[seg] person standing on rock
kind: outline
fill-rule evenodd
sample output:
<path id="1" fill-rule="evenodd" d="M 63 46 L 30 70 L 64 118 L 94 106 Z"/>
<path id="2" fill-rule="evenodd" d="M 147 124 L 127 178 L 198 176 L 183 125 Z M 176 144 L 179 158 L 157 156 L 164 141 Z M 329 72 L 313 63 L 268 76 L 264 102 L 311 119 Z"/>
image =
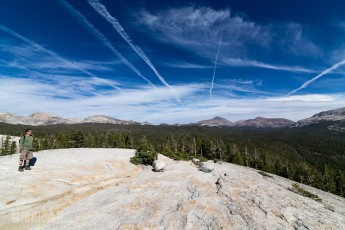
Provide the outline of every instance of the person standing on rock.
<path id="1" fill-rule="evenodd" d="M 22 136 L 19 141 L 19 151 L 20 149 L 19 166 L 18 171 L 23 172 L 24 170 L 23 161 L 26 161 L 25 166 L 25 170 L 31 170 L 30 165 L 30 159 L 34 158 L 33 157 L 33 152 L 32 154 L 33 147 L 33 143 L 32 130 L 30 129 L 26 129 L 25 131 L 25 135 Z"/>

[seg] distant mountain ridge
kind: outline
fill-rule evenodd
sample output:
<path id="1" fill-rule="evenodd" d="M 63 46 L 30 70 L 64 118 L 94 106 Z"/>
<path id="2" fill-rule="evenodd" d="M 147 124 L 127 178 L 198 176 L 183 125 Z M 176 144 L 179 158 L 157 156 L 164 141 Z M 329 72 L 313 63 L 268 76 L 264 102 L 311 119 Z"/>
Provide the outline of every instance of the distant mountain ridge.
<path id="1" fill-rule="evenodd" d="M 274 128 L 289 127 L 295 124 L 295 122 L 294 121 L 282 118 L 271 118 L 257 117 L 254 119 L 244 120 L 238 121 L 234 124 L 237 126 L 246 126 L 258 128 Z"/>
<path id="2" fill-rule="evenodd" d="M 217 116 L 213 118 L 208 120 L 204 120 L 194 123 L 190 123 L 189 125 L 207 126 L 214 127 L 214 126 L 218 127 L 223 126 L 227 126 L 229 127 L 234 126 L 234 123 L 224 118 Z"/>
<path id="3" fill-rule="evenodd" d="M 324 111 L 316 114 L 309 118 L 304 119 L 297 121 L 295 125 L 296 127 L 300 127 L 318 123 L 328 121 L 345 121 L 345 107 L 341 108 L 332 110 Z"/>
<path id="4" fill-rule="evenodd" d="M 207 126 L 214 127 L 244 127 L 265 128 L 275 128 L 288 127 L 292 126 L 296 123 L 295 122 L 287 119 L 281 118 L 272 118 L 256 117 L 255 119 L 241 120 L 234 123 L 224 118 L 218 116 L 208 120 L 204 120 L 194 123 L 190 123 L 189 125 Z"/>
<path id="5" fill-rule="evenodd" d="M 69 118 L 71 119 L 61 117 L 57 115 L 49 113 L 37 112 L 39 113 L 34 113 L 26 117 L 14 115 L 10 113 L 0 113 L 0 122 L 12 124 L 19 124 L 36 126 L 41 125 L 67 124 L 91 123 L 104 123 L 113 124 L 134 125 L 140 125 L 141 123 L 132 121 L 120 120 L 109 116 L 101 115 L 96 115 L 85 118 Z"/>
<path id="6" fill-rule="evenodd" d="M 170 126 L 190 125 L 197 126 L 224 127 L 242 127 L 265 128 L 301 127 L 328 121 L 334 121 L 345 122 L 345 107 L 337 109 L 325 111 L 316 114 L 309 118 L 303 119 L 296 122 L 288 119 L 280 118 L 271 118 L 257 117 L 253 119 L 243 120 L 232 122 L 224 118 L 217 116 L 211 119 L 202 120 L 194 123 L 184 124 L 174 124 Z M 19 116 L 9 113 L 0 113 L 0 122 L 12 124 L 19 124 L 35 126 L 42 125 L 67 124 L 97 123 L 104 124 L 138 125 L 153 125 L 148 122 L 138 122 L 130 120 L 121 120 L 110 116 L 100 115 L 96 115 L 84 118 L 64 118 L 54 114 L 41 112 L 37 112 L 25 117 L 26 116 Z M 345 127 L 341 126 L 333 128 L 343 130 Z M 163 123 L 159 125 L 166 126 L 171 125 Z"/>

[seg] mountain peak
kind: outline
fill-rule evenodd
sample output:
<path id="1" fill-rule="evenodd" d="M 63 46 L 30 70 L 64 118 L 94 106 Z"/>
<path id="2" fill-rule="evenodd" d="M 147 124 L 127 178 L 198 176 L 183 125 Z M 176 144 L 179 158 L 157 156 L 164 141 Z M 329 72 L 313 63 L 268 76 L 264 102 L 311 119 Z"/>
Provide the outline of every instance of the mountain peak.
<path id="1" fill-rule="evenodd" d="M 341 108 L 325 111 L 315 114 L 309 118 L 304 119 L 297 121 L 296 126 L 304 126 L 313 124 L 325 121 L 345 121 L 345 107 L 344 107 L 342 108 Z"/>
<path id="2" fill-rule="evenodd" d="M 269 118 L 266 118 L 258 116 L 259 117 L 254 118 L 254 120 L 267 120 Z"/>
<path id="3" fill-rule="evenodd" d="M 254 119 L 242 120 L 235 122 L 235 125 L 238 126 L 242 126 L 260 128 L 272 128 L 289 127 L 295 124 L 295 122 L 287 119 L 281 118 L 271 118 L 257 117 Z"/>
<path id="4" fill-rule="evenodd" d="M 321 112 L 316 114 L 311 117 L 312 118 L 323 118 L 327 119 L 333 117 L 333 118 L 337 117 L 345 119 L 345 107 L 343 108 L 342 108 L 331 110 Z"/>
<path id="5" fill-rule="evenodd" d="M 215 116 L 215 117 L 210 120 L 227 120 L 224 118 L 219 116 Z"/>
<path id="6" fill-rule="evenodd" d="M 140 124 L 140 123 L 132 121 L 128 121 L 122 120 L 117 119 L 110 116 L 102 115 L 94 115 L 89 117 L 88 117 L 83 120 L 82 123 L 100 123 L 117 124 L 123 124 L 127 125 L 136 124 Z"/>
<path id="7" fill-rule="evenodd" d="M 1 112 L 0 115 L 0 119 L 3 118 L 12 117 L 16 116 L 14 114 L 7 112 Z"/>
<path id="8" fill-rule="evenodd" d="M 224 118 L 217 116 L 211 119 L 205 120 L 200 121 L 194 124 L 201 126 L 214 126 L 218 127 L 223 126 L 233 126 L 233 123 L 230 121 Z"/>
<path id="9" fill-rule="evenodd" d="M 61 118 L 61 117 L 57 115 L 52 113 L 42 112 L 37 112 L 30 114 L 28 117 L 39 119 L 57 118 Z"/>

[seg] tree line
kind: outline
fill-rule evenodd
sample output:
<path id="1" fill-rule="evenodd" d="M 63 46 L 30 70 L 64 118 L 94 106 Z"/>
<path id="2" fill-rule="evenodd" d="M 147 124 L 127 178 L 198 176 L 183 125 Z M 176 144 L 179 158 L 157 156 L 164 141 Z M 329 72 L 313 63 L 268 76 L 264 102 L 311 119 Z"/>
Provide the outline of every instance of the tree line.
<path id="1" fill-rule="evenodd" d="M 0 152 L 0 156 L 8 155 L 13 154 L 17 152 L 17 145 L 15 141 L 12 141 L 10 136 L 8 135 L 4 137 L 1 137 L 0 140 L 0 147 L 1 145 Z"/>
<path id="2" fill-rule="evenodd" d="M 312 133 L 310 128 L 290 129 L 248 129 L 218 128 L 191 126 L 155 126 L 92 124 L 84 124 L 80 125 L 61 125 L 33 127 L 35 151 L 46 149 L 69 148 L 120 148 L 143 149 L 147 151 L 158 152 L 177 160 L 187 160 L 193 158 L 229 162 L 265 171 L 345 197 L 345 135 L 341 133 L 325 132 L 314 127 Z M 16 131 L 13 126 L 6 130 L 7 125 L 0 125 L 0 131 L 13 135 Z M 17 129 L 23 126 L 16 126 Z"/>

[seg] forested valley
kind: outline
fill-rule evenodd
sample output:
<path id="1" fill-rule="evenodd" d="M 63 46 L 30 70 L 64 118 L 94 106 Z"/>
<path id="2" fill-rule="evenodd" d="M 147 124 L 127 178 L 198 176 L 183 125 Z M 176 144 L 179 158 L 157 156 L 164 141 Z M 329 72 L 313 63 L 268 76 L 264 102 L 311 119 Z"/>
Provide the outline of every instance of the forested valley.
<path id="1" fill-rule="evenodd" d="M 229 162 L 253 168 L 271 173 L 299 182 L 345 197 L 345 133 L 333 131 L 327 129 L 328 124 L 299 128 L 264 129 L 220 127 L 216 127 L 152 125 L 122 125 L 100 124 L 56 125 L 30 127 L 22 125 L 13 125 L 0 123 L 0 133 L 5 135 L 20 136 L 26 128 L 32 128 L 34 137 L 35 151 L 48 149 L 67 148 L 124 148 L 139 149 L 143 146 L 153 152 L 158 152 L 176 160 L 188 160 L 192 158 L 198 158 L 202 160 L 209 160 Z M 13 153 L 13 143 L 7 143 L 7 147 L 11 151 L 5 151 L 3 142 L 2 155 Z"/>

